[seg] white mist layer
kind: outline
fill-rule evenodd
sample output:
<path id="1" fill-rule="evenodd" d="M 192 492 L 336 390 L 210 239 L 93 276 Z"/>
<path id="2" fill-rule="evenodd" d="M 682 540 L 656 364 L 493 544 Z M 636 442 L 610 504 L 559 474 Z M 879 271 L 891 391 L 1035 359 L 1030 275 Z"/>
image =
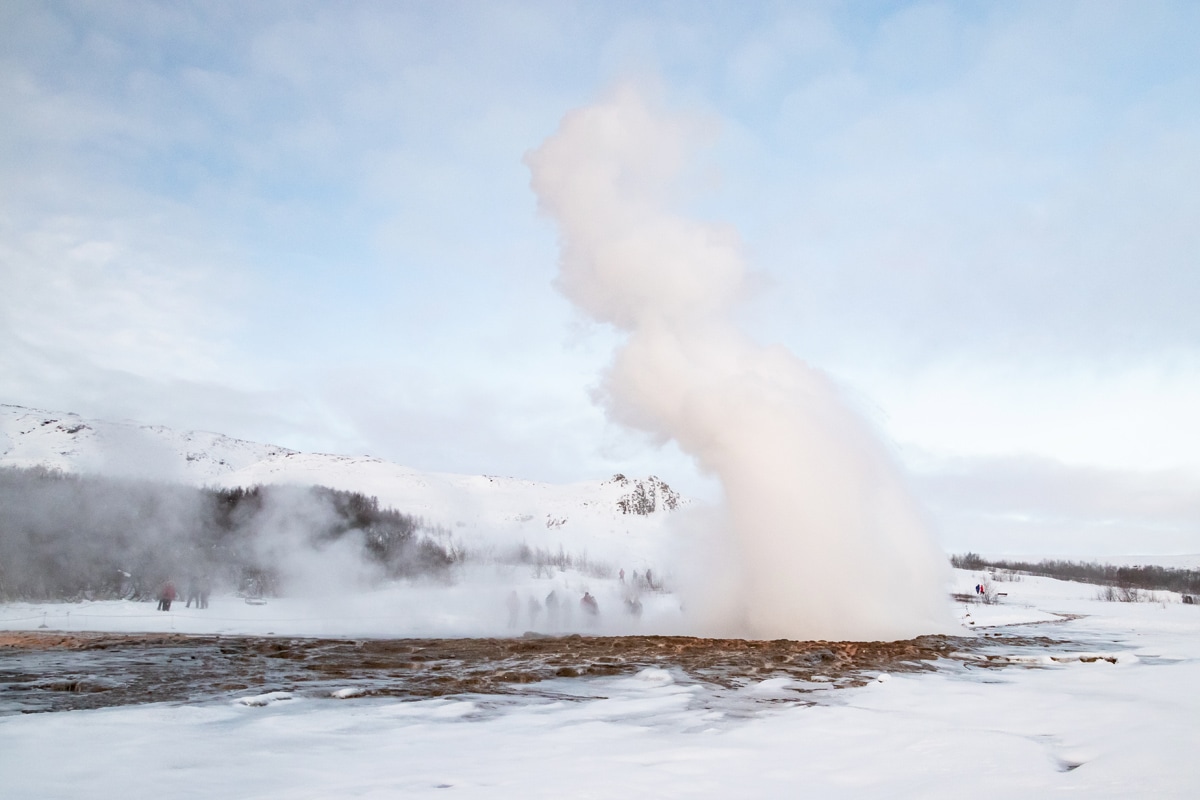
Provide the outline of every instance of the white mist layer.
<path id="1" fill-rule="evenodd" d="M 670 195 L 700 130 L 686 120 L 657 113 L 628 86 L 600 103 L 568 113 L 557 131 L 526 158 L 540 207 L 559 225 L 561 253 L 558 287 L 573 303 L 597 321 L 611 324 L 628 335 L 604 379 L 603 400 L 613 420 L 675 441 L 722 482 L 727 506 L 696 532 L 688 547 L 710 556 L 684 598 L 690 615 L 700 615 L 705 632 L 722 635 L 859 640 L 905 638 L 946 628 L 944 596 L 948 566 L 885 448 L 862 419 L 849 408 L 830 379 L 780 347 L 758 346 L 734 326 L 731 311 L 742 294 L 746 267 L 732 231 L 686 219 L 668 211 Z M 713 542 L 700 531 L 716 528 Z"/>

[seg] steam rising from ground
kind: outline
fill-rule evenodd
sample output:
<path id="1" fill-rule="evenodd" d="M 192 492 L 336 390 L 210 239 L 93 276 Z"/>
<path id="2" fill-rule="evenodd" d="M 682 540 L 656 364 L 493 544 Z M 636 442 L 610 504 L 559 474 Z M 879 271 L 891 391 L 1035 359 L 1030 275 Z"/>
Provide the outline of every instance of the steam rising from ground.
<path id="1" fill-rule="evenodd" d="M 558 131 L 527 157 L 540 207 L 559 224 L 561 252 L 559 289 L 585 313 L 628 334 L 603 381 L 604 405 L 613 420 L 675 441 L 722 482 L 727 505 L 712 522 L 711 557 L 686 601 L 690 613 L 702 613 L 707 632 L 772 637 L 843 639 L 898 639 L 941 628 L 947 567 L 887 452 L 865 423 L 850 410 L 829 378 L 781 348 L 757 346 L 734 326 L 731 312 L 743 289 L 746 268 L 733 232 L 680 217 L 669 210 L 671 194 L 702 129 L 692 121 L 655 112 L 637 91 L 624 86 L 602 102 L 566 114 Z"/>
<path id="2" fill-rule="evenodd" d="M 379 506 L 374 498 L 325 488 L 289 485 L 220 490 L 92 475 L 71 475 L 39 468 L 24 469 L 0 467 L 0 600 L 157 599 L 161 588 L 170 580 L 180 593 L 205 585 L 217 593 L 285 595 L 318 599 L 325 606 L 334 598 L 377 587 L 391 577 L 443 577 L 454 560 L 444 547 L 429 538 L 418 519 Z"/>

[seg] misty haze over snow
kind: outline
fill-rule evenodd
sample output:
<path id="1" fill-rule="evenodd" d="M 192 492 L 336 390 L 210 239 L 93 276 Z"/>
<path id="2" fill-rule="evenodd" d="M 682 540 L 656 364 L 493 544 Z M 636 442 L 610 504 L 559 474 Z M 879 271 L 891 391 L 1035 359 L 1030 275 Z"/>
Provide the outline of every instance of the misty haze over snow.
<path id="1" fill-rule="evenodd" d="M 305 453 L 223 436 L 0 405 L 0 601 L 95 601 L 110 616 L 115 602 L 155 599 L 162 583 L 173 580 L 180 592 L 197 583 L 209 584 L 224 609 L 212 615 L 218 622 L 245 614 L 240 598 L 271 597 L 270 618 L 278 617 L 277 599 L 289 603 L 271 628 L 307 634 L 425 636 L 515 635 L 527 630 L 556 633 L 703 632 L 714 624 L 697 611 L 681 614 L 692 587 L 683 586 L 697 542 L 684 525 L 692 503 L 659 478 L 622 475 L 571 484 L 549 484 L 504 477 L 423 472 L 374 458 Z M 601 601 L 601 615 L 593 621 L 573 609 L 588 590 Z M 164 625 L 168 617 L 151 615 L 140 624 Z"/>
<path id="2" fill-rule="evenodd" d="M 654 562 L 654 538 L 664 538 L 667 515 L 691 502 L 658 478 L 619 475 L 573 484 L 549 484 L 508 477 L 423 472 L 376 458 L 308 453 L 203 432 L 179 431 L 129 422 L 85 419 L 76 415 L 0 405 L 0 467 L 40 467 L 72 474 L 95 474 L 151 482 L 216 488 L 287 487 L 320 486 L 363 494 L 422 521 L 424 526 L 472 549 L 526 545 L 557 550 L 560 545 L 577 555 L 585 552 L 602 559 L 628 558 L 630 569 Z"/>

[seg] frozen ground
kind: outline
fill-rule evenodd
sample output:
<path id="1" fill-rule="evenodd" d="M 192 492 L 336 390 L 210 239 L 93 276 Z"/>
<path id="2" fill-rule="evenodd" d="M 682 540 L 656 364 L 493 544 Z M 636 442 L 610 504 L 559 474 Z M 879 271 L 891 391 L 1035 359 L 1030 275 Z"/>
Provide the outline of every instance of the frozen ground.
<path id="1" fill-rule="evenodd" d="M 1009 647 L 1005 636 L 965 658 L 947 659 L 935 672 L 878 674 L 863 687 L 798 693 L 786 678 L 772 677 L 733 691 L 716 692 L 676 670 L 651 667 L 625 676 L 552 679 L 515 695 L 465 694 L 418 700 L 357 696 L 351 684 L 320 697 L 294 692 L 233 691 L 217 699 L 1 717 L 0 768 L 6 797 L 421 797 L 784 797 L 1194 797 L 1200 770 L 1193 758 L 1199 744 L 1200 610 L 1164 593 L 1159 603 L 1119 604 L 1096 601 L 1094 587 L 1029 577 L 996 586 L 1008 594 L 998 606 L 954 604 L 965 633 L 987 642 L 994 633 L 1044 638 L 1044 646 Z M 276 629 L 286 603 L 241 608 L 223 600 L 209 617 L 175 614 L 177 630 L 214 632 L 219 624 L 253 634 Z M 163 618 L 146 605 L 88 618 L 92 629 L 146 630 Z M 41 612 L 51 621 L 62 607 L 0 606 L 0 628 L 36 628 Z M 958 572 L 956 591 L 968 592 L 979 576 Z M 98 604 L 71 606 L 73 626 Z M 279 613 L 268 630 L 252 613 Z M 297 605 L 292 633 L 305 628 Z"/>

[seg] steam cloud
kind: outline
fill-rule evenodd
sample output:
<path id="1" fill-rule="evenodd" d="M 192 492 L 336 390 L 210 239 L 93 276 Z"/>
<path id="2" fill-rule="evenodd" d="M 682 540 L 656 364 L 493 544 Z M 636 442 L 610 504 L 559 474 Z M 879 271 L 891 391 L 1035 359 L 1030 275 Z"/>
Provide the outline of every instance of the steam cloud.
<path id="1" fill-rule="evenodd" d="M 703 616 L 710 633 L 818 639 L 898 639 L 944 627 L 946 564 L 887 452 L 863 420 L 850 410 L 829 378 L 780 347 L 758 346 L 735 327 L 731 311 L 743 292 L 746 269 L 735 232 L 677 216 L 669 210 L 671 195 L 703 129 L 692 121 L 656 112 L 636 89 L 622 86 L 600 103 L 567 113 L 558 130 L 526 158 L 540 208 L 559 224 L 561 253 L 558 287 L 582 312 L 627 334 L 603 380 L 603 400 L 610 419 L 675 441 L 723 484 L 727 508 L 714 515 L 720 564 L 710 562 L 706 581 L 685 602 Z"/>

